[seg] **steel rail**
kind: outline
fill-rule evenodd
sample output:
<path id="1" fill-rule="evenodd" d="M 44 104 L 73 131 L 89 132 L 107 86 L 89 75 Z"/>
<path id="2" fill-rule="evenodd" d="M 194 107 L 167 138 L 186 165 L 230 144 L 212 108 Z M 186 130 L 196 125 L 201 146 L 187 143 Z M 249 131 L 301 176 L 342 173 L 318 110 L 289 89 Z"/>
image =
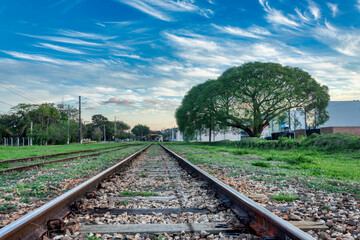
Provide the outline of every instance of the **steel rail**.
<path id="1" fill-rule="evenodd" d="M 127 145 L 129 146 L 119 147 L 115 148 L 117 149 L 113 149 L 105 151 L 88 154 L 76 156 L 65 158 L 49 161 L 39 162 L 41 163 L 36 163 L 25 165 L 9 168 L 0 170 L 0 174 L 2 174 L 17 171 L 25 171 L 35 168 L 43 166 L 48 164 L 62 162 L 70 161 L 79 159 L 84 158 L 96 156 L 110 152 L 117 151 L 122 149 L 127 148 L 132 145 Z"/>
<path id="2" fill-rule="evenodd" d="M 54 154 L 45 155 L 37 156 L 33 156 L 29 157 L 12 159 L 0 160 L 0 164 L 11 163 L 15 162 L 30 161 L 38 159 L 51 158 L 60 156 L 64 156 L 68 155 L 81 153 L 94 151 L 101 150 L 117 148 L 127 146 L 129 145 L 125 145 L 123 146 L 117 146 L 101 148 L 84 150 L 71 152 L 66 152 Z"/>
<path id="3" fill-rule="evenodd" d="M 230 205 L 235 213 L 239 214 L 238 218 L 247 221 L 247 225 L 263 237 L 263 239 L 274 239 L 272 238 L 287 240 L 315 240 L 311 236 L 262 207 L 255 202 L 245 196 L 204 171 L 187 160 L 164 146 L 160 144 L 161 147 L 178 161 L 180 165 L 199 176 L 203 179 L 221 195 L 230 201 Z M 245 217 L 243 213 L 245 213 Z"/>
<path id="4" fill-rule="evenodd" d="M 115 165 L 103 171 L 95 176 L 69 191 L 38 208 L 14 222 L 0 229 L 0 240 L 26 240 L 39 238 L 47 229 L 47 224 L 49 220 L 56 219 L 60 219 L 67 215 L 70 211 L 70 205 L 85 195 L 85 193 L 89 192 L 93 189 L 103 180 L 107 178 L 137 157 L 153 144 L 149 144 L 149 145 L 131 155 Z"/>

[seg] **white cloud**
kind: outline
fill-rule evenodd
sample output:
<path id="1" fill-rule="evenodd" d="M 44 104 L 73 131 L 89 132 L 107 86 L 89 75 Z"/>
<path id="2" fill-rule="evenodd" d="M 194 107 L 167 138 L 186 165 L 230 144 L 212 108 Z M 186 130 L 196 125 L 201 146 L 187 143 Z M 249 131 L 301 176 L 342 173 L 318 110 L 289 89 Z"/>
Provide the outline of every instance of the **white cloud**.
<path id="1" fill-rule="evenodd" d="M 58 30 L 58 34 L 70 37 L 79 38 L 93 39 L 104 40 L 108 40 L 116 38 L 116 36 L 108 36 L 92 33 L 87 33 L 71 30 Z"/>
<path id="2" fill-rule="evenodd" d="M 69 48 L 56 45 L 45 43 L 40 43 L 34 46 L 40 47 L 47 48 L 58 51 L 63 52 L 77 54 L 85 54 L 84 52 L 77 50 Z"/>
<path id="3" fill-rule="evenodd" d="M 262 5 L 264 9 L 267 13 L 266 18 L 268 22 L 279 25 L 284 25 L 290 27 L 298 27 L 299 25 L 298 23 L 285 16 L 280 10 L 275 9 L 271 8 L 267 0 L 259 0 L 260 4 Z"/>
<path id="4" fill-rule="evenodd" d="M 217 44 L 216 43 L 212 41 L 208 41 L 197 38 L 194 38 L 182 37 L 169 33 L 165 33 L 165 34 L 167 37 L 169 39 L 180 46 L 187 48 L 193 48 L 204 49 L 210 51 L 214 51 L 218 49 L 219 48 Z"/>
<path id="5" fill-rule="evenodd" d="M 315 20 L 319 20 L 317 19 L 321 18 L 321 14 L 320 10 L 314 2 L 310 1 L 309 2 L 309 7 L 310 13 L 314 16 Z"/>
<path id="6" fill-rule="evenodd" d="M 91 46 L 103 46 L 103 44 L 92 42 L 82 40 L 78 39 L 62 37 L 46 36 L 40 36 L 24 34 L 20 34 L 29 37 L 41 39 L 51 41 L 65 43 L 78 45 Z"/>
<path id="7" fill-rule="evenodd" d="M 23 59 L 36 61 L 52 63 L 56 63 L 56 64 L 60 63 L 58 60 L 50 58 L 45 56 L 33 54 L 27 54 L 19 52 L 11 51 L 1 51 L 13 57 Z"/>
<path id="8" fill-rule="evenodd" d="M 335 17 L 337 15 L 338 11 L 338 5 L 336 4 L 327 2 L 327 6 L 328 6 L 332 13 L 332 16 Z"/>
<path id="9" fill-rule="evenodd" d="M 248 28 L 247 30 L 236 27 L 227 26 L 225 27 L 220 26 L 213 24 L 212 25 L 212 26 L 224 32 L 232 35 L 244 37 L 255 38 L 259 39 L 263 37 L 263 35 L 271 35 L 271 34 L 267 29 L 257 26 L 253 26 Z"/>
<path id="10" fill-rule="evenodd" d="M 360 31 L 355 29 L 340 29 L 334 26 L 327 22 L 326 22 L 325 26 L 320 26 L 314 29 L 314 35 L 317 39 L 330 47 L 335 50 L 343 54 L 350 56 L 358 56 L 360 53 Z"/>
<path id="11" fill-rule="evenodd" d="M 202 9 L 197 6 L 193 4 L 195 0 L 176 0 L 178 1 L 172 0 L 118 0 L 118 1 L 133 7 L 143 12 L 161 20 L 166 21 L 173 21 L 174 19 L 166 13 L 171 12 L 196 12 L 202 16 L 209 17 L 213 15 L 213 11 L 209 9 Z"/>

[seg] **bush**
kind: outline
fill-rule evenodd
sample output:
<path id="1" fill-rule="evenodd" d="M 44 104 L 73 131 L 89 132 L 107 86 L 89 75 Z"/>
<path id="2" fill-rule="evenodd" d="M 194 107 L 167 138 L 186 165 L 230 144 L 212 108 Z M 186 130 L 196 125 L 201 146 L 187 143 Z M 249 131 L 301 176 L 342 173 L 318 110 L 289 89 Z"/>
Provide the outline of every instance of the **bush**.
<path id="1" fill-rule="evenodd" d="M 270 168 L 271 166 L 271 164 L 267 162 L 259 161 L 251 163 L 253 166 L 257 166 L 261 167 Z"/>
<path id="2" fill-rule="evenodd" d="M 358 136 L 350 134 L 344 133 L 332 133 L 334 134 L 316 135 L 312 135 L 304 140 L 301 144 L 301 147 L 311 148 L 315 148 L 319 150 L 332 151 L 337 151 L 346 149 L 349 150 L 356 150 L 360 149 L 360 139 Z"/>

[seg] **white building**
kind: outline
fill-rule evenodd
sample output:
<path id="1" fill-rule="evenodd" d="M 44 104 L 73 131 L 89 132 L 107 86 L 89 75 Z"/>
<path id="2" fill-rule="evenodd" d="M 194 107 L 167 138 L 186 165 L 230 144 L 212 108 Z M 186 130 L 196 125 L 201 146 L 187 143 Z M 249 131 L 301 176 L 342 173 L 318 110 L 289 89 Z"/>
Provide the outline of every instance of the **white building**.
<path id="1" fill-rule="evenodd" d="M 237 141 L 241 140 L 241 131 L 238 129 L 228 128 L 228 130 L 217 131 L 212 133 L 211 141 L 219 141 L 226 140 Z M 179 130 L 178 128 L 174 128 L 172 129 L 171 130 L 171 137 L 169 137 L 169 141 L 184 141 L 183 135 Z M 208 133 L 204 133 L 196 135 L 194 140 L 191 141 L 197 141 L 208 142 L 209 140 L 209 133 L 207 132 Z"/>

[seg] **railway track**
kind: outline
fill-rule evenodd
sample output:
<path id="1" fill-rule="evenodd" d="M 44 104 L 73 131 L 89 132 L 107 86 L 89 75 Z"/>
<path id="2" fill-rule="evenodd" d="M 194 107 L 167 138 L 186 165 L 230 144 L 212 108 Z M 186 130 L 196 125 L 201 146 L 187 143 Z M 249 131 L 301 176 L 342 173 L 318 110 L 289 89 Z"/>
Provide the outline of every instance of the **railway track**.
<path id="1" fill-rule="evenodd" d="M 64 158 L 53 160 L 48 160 L 36 163 L 29 164 L 18 166 L 11 167 L 0 170 L 0 174 L 3 174 L 18 171 L 27 171 L 31 169 L 40 167 L 49 164 L 63 162 L 71 161 L 79 159 L 84 158 L 99 156 L 99 155 L 111 152 L 120 150 L 126 148 L 130 146 L 136 146 L 134 145 L 126 145 L 128 146 L 116 147 L 110 147 L 111 149 L 110 150 L 102 151 L 94 153 L 82 155 L 80 155 Z M 79 151 L 75 153 L 83 152 L 85 151 Z M 60 156 L 56 154 L 55 154 L 55 156 Z M 110 149 L 108 148 L 102 148 L 105 149 Z M 46 155 L 49 156 L 53 156 L 51 155 Z M 41 158 L 39 159 L 43 159 L 45 158 Z M 71 153 L 74 154 L 74 153 L 75 152 Z M 70 154 L 65 154 L 68 155 Z"/>
<path id="2" fill-rule="evenodd" d="M 310 236 L 261 207 L 213 177 L 164 147 L 165 151 L 161 149 L 158 145 L 150 147 L 149 145 L 117 164 L 92 178 L 75 188 L 0 230 L 0 239 L 34 239 L 42 235 L 44 239 L 60 238 L 69 239 L 127 239 L 135 238 L 142 239 L 198 239 L 202 238 L 211 239 L 312 239 Z"/>

